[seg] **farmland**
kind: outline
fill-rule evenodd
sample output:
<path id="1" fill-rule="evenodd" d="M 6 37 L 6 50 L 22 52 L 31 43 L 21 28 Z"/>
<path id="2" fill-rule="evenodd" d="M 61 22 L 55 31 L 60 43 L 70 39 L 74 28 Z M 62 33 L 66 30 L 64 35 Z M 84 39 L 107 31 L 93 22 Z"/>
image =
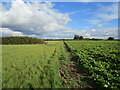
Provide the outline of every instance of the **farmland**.
<path id="1" fill-rule="evenodd" d="M 84 41 L 79 42 L 73 41 L 68 42 L 70 41 L 66 42 L 66 44 L 69 50 L 74 53 L 74 55 L 77 61 L 81 63 L 84 68 L 85 71 L 91 74 L 91 75 L 98 84 L 102 87 L 116 88 L 120 87 L 120 75 L 119 77 L 120 73 L 120 60 L 119 56 L 118 56 L 120 52 L 119 49 L 119 43 L 114 41 Z"/>
<path id="2" fill-rule="evenodd" d="M 58 70 L 58 64 L 57 64 L 58 59 L 62 53 L 60 53 L 61 48 L 58 47 L 62 47 L 61 46 L 60 42 L 55 42 L 53 43 L 55 44 L 51 43 L 47 45 L 3 45 L 3 58 L 3 72 L 2 70 L 3 76 L 3 88 L 38 88 L 38 87 L 41 88 L 60 87 L 61 85 L 61 83 Z"/>
<path id="3" fill-rule="evenodd" d="M 85 82 L 85 80 L 81 81 L 80 82 L 80 78 L 83 78 L 83 74 L 79 72 L 80 73 L 75 73 L 81 70 L 85 72 L 96 84 L 99 87 L 120 88 L 119 82 L 120 80 L 119 76 L 120 70 L 119 72 L 120 66 L 120 59 L 118 55 L 120 53 L 118 45 L 119 45 L 118 41 L 63 41 L 65 42 L 59 41 L 49 41 L 48 44 L 41 44 L 21 45 L 2 45 L 2 84 L 3 88 L 57 88 L 70 87 L 68 88 L 75 87 L 88 87 L 85 85 L 90 85 Z M 80 68 L 73 71 L 73 65 L 75 68 L 76 64 L 77 66 L 81 66 L 84 68 Z"/>

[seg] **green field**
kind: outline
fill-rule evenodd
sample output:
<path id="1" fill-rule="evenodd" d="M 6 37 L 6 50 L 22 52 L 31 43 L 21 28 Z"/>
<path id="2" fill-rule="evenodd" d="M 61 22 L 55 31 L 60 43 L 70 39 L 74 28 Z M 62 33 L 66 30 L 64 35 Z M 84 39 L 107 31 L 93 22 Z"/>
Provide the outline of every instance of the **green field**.
<path id="1" fill-rule="evenodd" d="M 68 41 L 67 43 L 66 41 L 67 46 L 68 46 L 70 51 L 73 53 L 76 58 L 76 60 L 82 64 L 84 68 L 85 72 L 87 72 L 91 74 L 92 78 L 94 78 L 95 82 L 102 87 L 117 88 L 119 87 L 120 89 L 120 60 L 119 56 L 120 54 L 119 47 L 120 43 L 117 41 L 83 41 L 79 42 L 73 41 Z"/>
<path id="2" fill-rule="evenodd" d="M 60 76 L 58 70 L 58 60 L 62 53 L 61 54 L 62 50 L 61 47 L 61 42 L 52 42 L 47 45 L 3 45 L 3 53 L 2 51 L 3 57 L 2 56 L 3 60 L 2 59 L 3 66 L 3 72 L 2 70 L 3 76 L 3 88 L 27 88 L 29 87 L 34 88 L 38 88 L 38 87 L 42 88 L 57 87 L 61 87 L 61 81 Z"/>
<path id="3" fill-rule="evenodd" d="M 71 73 L 70 68 L 64 68 L 74 64 L 73 61 L 70 60 L 69 56 L 73 57 L 74 61 L 74 62 L 79 63 L 85 68 L 82 68 L 84 72 L 88 73 L 90 78 L 94 79 L 94 81 L 98 87 L 99 87 L 120 88 L 120 65 L 120 60 L 118 54 L 119 56 L 120 51 L 118 51 L 119 47 L 117 46 L 119 45 L 118 41 L 64 41 L 66 42 L 58 41 L 49 41 L 49 43 L 47 44 L 43 44 L 23 45 L 2 45 L 2 87 L 5 88 L 53 88 L 74 87 L 76 86 L 80 88 L 83 82 L 80 83 L 79 79 L 75 81 L 74 77 L 68 74 L 70 74 Z M 65 76 L 69 77 L 71 78 L 66 79 Z M 63 73 L 61 75 L 61 72 L 65 72 Z M 82 77 L 78 77 L 76 78 L 80 78 Z M 74 74 L 73 71 L 72 74 Z M 84 84 L 83 87 L 85 86 Z"/>

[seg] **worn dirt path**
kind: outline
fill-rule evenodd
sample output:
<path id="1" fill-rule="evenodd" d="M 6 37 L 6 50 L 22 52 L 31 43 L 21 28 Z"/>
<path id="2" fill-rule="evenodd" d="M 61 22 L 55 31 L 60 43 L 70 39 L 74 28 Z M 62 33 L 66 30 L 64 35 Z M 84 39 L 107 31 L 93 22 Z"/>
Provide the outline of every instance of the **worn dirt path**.
<path id="1" fill-rule="evenodd" d="M 85 73 L 83 68 L 81 64 L 75 60 L 75 58 L 73 54 L 73 53 L 70 52 L 68 47 L 67 46 L 65 42 L 64 43 L 64 48 L 69 58 L 67 58 L 69 59 L 62 62 L 60 62 L 64 64 L 63 66 L 61 63 L 60 69 L 60 73 L 63 81 L 63 85 L 66 87 L 73 88 L 95 88 L 95 86 L 94 82 L 89 75 Z"/>

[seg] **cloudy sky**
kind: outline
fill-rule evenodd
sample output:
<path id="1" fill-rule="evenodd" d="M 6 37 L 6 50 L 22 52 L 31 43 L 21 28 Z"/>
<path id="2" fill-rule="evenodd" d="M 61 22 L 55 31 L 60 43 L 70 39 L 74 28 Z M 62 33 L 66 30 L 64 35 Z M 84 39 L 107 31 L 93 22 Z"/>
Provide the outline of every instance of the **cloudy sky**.
<path id="1" fill-rule="evenodd" d="M 17 1 L 9 2 L 2 2 L 0 5 L 0 21 L 2 21 L 0 25 L 0 30 L 2 34 L 0 36 L 29 36 L 41 38 L 73 38 L 75 34 L 85 36 L 83 37 L 90 38 L 107 38 L 111 36 L 112 37 L 118 38 L 118 3 L 116 2 L 51 2 L 27 2 L 20 0 L 15 0 Z"/>

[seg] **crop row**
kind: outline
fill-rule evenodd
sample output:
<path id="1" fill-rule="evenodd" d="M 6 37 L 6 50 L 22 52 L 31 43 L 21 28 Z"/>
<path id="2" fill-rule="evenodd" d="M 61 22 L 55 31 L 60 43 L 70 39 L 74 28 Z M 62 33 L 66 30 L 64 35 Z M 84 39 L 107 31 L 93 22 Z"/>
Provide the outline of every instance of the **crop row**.
<path id="1" fill-rule="evenodd" d="M 82 64 L 85 69 L 86 72 L 90 73 L 92 77 L 96 82 L 98 84 L 102 87 L 113 88 L 120 88 L 120 60 L 119 55 L 120 51 L 117 49 L 119 49 L 119 45 L 118 41 L 69 41 L 65 42 L 72 53 L 74 53 L 75 56 L 77 60 L 78 61 Z"/>

